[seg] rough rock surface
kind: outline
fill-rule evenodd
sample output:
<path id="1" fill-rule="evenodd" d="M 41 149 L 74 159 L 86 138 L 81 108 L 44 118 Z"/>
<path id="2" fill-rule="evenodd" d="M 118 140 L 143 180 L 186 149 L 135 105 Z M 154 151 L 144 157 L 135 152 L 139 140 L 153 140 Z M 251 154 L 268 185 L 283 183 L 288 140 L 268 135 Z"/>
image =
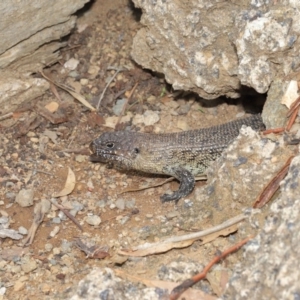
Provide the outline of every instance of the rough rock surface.
<path id="1" fill-rule="evenodd" d="M 43 94 L 49 86 L 45 80 L 40 79 L 28 78 L 28 74 L 37 72 L 46 66 L 57 61 L 60 55 L 57 50 L 66 44 L 61 38 L 69 34 L 74 27 L 76 22 L 76 18 L 73 14 L 82 7 L 89 0 L 59 1 L 53 1 L 50 6 L 48 0 L 26 0 L 22 1 L 14 0 L 4 0 L 0 2 L 0 33 L 1 37 L 0 54 L 0 63 L 1 77 L 0 79 L 1 113 L 14 110 L 15 106 L 23 101 L 33 99 Z"/>
<path id="2" fill-rule="evenodd" d="M 245 260 L 236 270 L 230 281 L 226 292 L 223 298 L 228 299 L 298 299 L 300 296 L 300 270 L 298 264 L 300 257 L 299 241 L 300 237 L 300 207 L 299 190 L 300 180 L 299 176 L 300 164 L 300 155 L 293 159 L 287 176 L 281 185 L 281 197 L 271 205 L 271 213 L 268 217 L 261 233 L 245 247 Z"/>
<path id="3" fill-rule="evenodd" d="M 161 299 L 164 294 L 166 295 L 166 290 L 155 288 L 141 288 L 141 285 L 135 284 L 121 279 L 114 274 L 113 270 L 109 268 L 103 269 L 95 269 L 80 282 L 75 296 L 74 294 L 70 299 L 72 300 L 95 299 L 130 299 L 134 300 L 147 299 L 151 300 L 157 299 Z"/>
<path id="4" fill-rule="evenodd" d="M 38 66 L 42 67 L 58 59 L 59 53 L 53 53 L 65 44 L 58 42 L 60 38 L 67 35 L 75 25 L 76 17 L 72 15 L 85 4 L 89 0 L 63 1 L 54 1 L 50 6 L 48 1 L 44 0 L 36 0 L 16 1 L 5 0 L 0 2 L 0 12 L 1 16 L 0 23 L 1 40 L 0 51 L 0 68 L 4 69 L 9 66 L 14 69 L 20 69 L 34 72 L 38 70 Z"/>
<path id="5" fill-rule="evenodd" d="M 132 56 L 136 62 L 145 67 L 165 74 L 166 79 L 176 89 L 192 90 L 208 100 L 224 95 L 235 98 L 239 96 L 241 84 L 250 87 L 261 93 L 267 92 L 272 81 L 276 78 L 283 79 L 288 74 L 295 72 L 300 67 L 300 58 L 298 54 L 300 49 L 300 21 L 299 17 L 300 9 L 300 2 L 291 0 L 279 1 L 252 1 L 248 0 L 238 1 L 209 1 L 203 0 L 195 1 L 166 1 L 134 0 L 135 5 L 143 10 L 141 22 L 145 26 L 135 36 L 133 45 Z"/>

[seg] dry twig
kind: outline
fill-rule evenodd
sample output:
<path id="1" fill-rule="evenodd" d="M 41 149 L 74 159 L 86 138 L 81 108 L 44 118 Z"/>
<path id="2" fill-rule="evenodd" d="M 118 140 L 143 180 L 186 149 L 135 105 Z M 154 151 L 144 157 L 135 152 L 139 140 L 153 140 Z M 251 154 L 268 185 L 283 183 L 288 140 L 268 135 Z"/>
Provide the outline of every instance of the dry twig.
<path id="1" fill-rule="evenodd" d="M 280 183 L 286 175 L 288 171 L 291 161 L 292 160 L 294 156 L 291 156 L 287 161 L 285 164 L 272 180 L 270 181 L 260 194 L 255 201 L 253 205 L 253 208 L 260 208 L 267 204 L 278 189 Z"/>
<path id="2" fill-rule="evenodd" d="M 51 199 L 50 200 L 51 203 L 65 214 L 82 232 L 83 230 L 83 229 L 81 225 L 79 223 L 74 217 L 74 216 L 69 213 L 64 207 L 58 204 Z"/>
<path id="3" fill-rule="evenodd" d="M 208 272 L 212 267 L 215 264 L 228 255 L 236 251 L 249 241 L 253 237 L 248 237 L 231 247 L 226 250 L 219 255 L 215 256 L 211 261 L 204 269 L 201 273 L 199 273 L 191 278 L 184 281 L 184 282 L 173 289 L 170 295 L 170 300 L 174 300 L 178 299 L 181 294 L 196 283 L 205 278 Z"/>
<path id="4" fill-rule="evenodd" d="M 99 110 L 100 105 L 106 91 L 108 87 L 112 82 L 114 80 L 118 73 L 123 71 L 126 69 L 120 68 L 116 68 L 118 69 L 113 68 L 109 68 L 106 70 L 114 70 L 116 71 L 112 77 L 110 79 L 106 85 L 100 96 L 98 103 L 96 107 L 97 110 Z"/>

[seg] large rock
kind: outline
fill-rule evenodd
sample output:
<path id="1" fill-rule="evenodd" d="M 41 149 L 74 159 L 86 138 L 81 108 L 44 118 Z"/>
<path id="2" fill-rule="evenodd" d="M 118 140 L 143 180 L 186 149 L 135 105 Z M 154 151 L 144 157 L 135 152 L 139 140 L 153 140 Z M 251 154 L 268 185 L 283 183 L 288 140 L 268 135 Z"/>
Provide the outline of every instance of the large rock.
<path id="1" fill-rule="evenodd" d="M 300 271 L 298 263 L 300 258 L 300 250 L 299 246 L 300 234 L 300 204 L 299 191 L 300 179 L 299 175 L 300 167 L 300 157 L 299 155 L 292 160 L 288 175 L 281 185 L 281 197 L 271 205 L 271 213 L 268 217 L 262 231 L 251 241 L 245 247 L 245 259 L 235 271 L 229 282 L 228 287 L 222 299 L 298 299 L 300 295 Z"/>
<path id="2" fill-rule="evenodd" d="M 48 88 L 48 84 L 45 80 L 39 79 L 29 78 L 29 74 L 37 72 L 46 66 L 57 61 L 60 55 L 57 50 L 67 44 L 64 42 L 60 41 L 61 37 L 68 35 L 75 26 L 76 18 L 73 14 L 90 0 L 76 0 L 70 1 L 66 0 L 56 1 L 51 1 L 51 5 L 48 0 L 2 0 L 0 3 L 0 34 L 1 38 L 0 51 L 0 68 L 1 72 L 0 89 L 0 96 L 1 114 L 12 110 L 22 101 L 30 100 L 42 94 Z"/>
<path id="3" fill-rule="evenodd" d="M 299 38 L 300 32 L 300 1 L 287 0 L 274 2 L 270 1 L 252 1 L 248 0 L 234 1 L 209 1 L 205 0 L 191 1 L 187 0 L 181 1 L 168 0 L 168 1 L 133 0 L 136 6 L 142 9 L 142 17 L 141 21 L 144 26 L 135 36 L 133 45 L 132 56 L 136 62 L 145 67 L 165 74 L 167 81 L 172 84 L 174 88 L 194 91 L 206 99 L 212 99 L 224 95 L 235 98 L 239 96 L 241 84 L 250 87 L 261 93 L 267 92 L 271 83 L 275 78 L 284 79 L 286 75 L 296 71 L 300 65 L 300 42 Z"/>

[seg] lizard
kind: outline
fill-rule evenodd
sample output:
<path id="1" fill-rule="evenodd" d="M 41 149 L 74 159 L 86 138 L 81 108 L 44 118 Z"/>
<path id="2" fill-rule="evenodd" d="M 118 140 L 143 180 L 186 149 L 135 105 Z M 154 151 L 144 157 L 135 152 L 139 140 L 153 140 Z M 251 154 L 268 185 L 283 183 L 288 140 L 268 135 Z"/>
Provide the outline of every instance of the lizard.
<path id="1" fill-rule="evenodd" d="M 174 201 L 177 203 L 179 199 L 190 194 L 194 188 L 195 182 L 195 176 L 205 174 L 205 171 L 210 164 L 220 156 L 223 151 L 239 134 L 240 128 L 244 125 L 249 126 L 256 131 L 265 128 L 261 116 L 258 114 L 215 126 L 200 129 L 171 133 L 151 134 L 153 133 L 142 133 L 131 131 L 124 131 L 106 132 L 91 142 L 90 149 L 92 152 L 90 158 L 92 162 L 98 162 L 107 163 L 118 169 L 129 170 L 135 170 L 147 173 L 168 175 L 174 177 L 180 182 L 179 189 L 170 194 L 165 194 L 160 197 L 162 202 Z"/>

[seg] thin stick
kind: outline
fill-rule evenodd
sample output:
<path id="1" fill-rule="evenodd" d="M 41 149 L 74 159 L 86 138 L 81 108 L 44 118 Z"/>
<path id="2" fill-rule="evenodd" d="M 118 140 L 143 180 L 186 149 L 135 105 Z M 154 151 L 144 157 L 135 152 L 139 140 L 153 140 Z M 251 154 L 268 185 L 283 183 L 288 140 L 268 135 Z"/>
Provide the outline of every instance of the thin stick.
<path id="1" fill-rule="evenodd" d="M 121 120 L 122 116 L 123 116 L 128 103 L 132 97 L 133 94 L 138 84 L 138 81 L 134 86 L 130 92 L 130 93 L 124 104 L 122 108 L 122 110 L 118 118 L 118 120 L 115 127 L 116 127 L 116 129 L 119 124 Z"/>
<path id="2" fill-rule="evenodd" d="M 114 74 L 106 85 L 99 99 L 98 103 L 96 107 L 97 110 L 99 110 L 100 105 L 106 91 L 108 87 L 117 75 L 120 72 L 125 70 L 121 68 L 119 68 L 117 69 L 116 70 L 115 74 Z"/>
<path id="3" fill-rule="evenodd" d="M 275 176 L 267 185 L 260 194 L 255 201 L 253 205 L 253 208 L 261 208 L 269 202 L 274 194 L 278 190 L 280 182 L 282 181 L 287 174 L 291 162 L 294 157 L 294 156 L 289 157 L 289 158 L 281 169 Z"/>
<path id="4" fill-rule="evenodd" d="M 228 255 L 236 251 L 249 241 L 253 237 L 248 237 L 231 247 L 226 250 L 219 255 L 215 256 L 210 262 L 204 269 L 201 273 L 199 273 L 191 278 L 186 280 L 181 284 L 173 289 L 170 295 L 170 300 L 174 300 L 178 299 L 181 294 L 190 287 L 194 285 L 196 283 L 205 278 L 208 272 L 212 267 L 215 264 Z"/>
<path id="5" fill-rule="evenodd" d="M 69 213 L 64 207 L 58 204 L 51 199 L 50 198 L 50 202 L 56 207 L 60 210 L 72 221 L 73 221 L 76 226 L 82 231 L 83 231 L 83 228 L 82 227 L 79 223 L 74 217 L 74 216 Z"/>

